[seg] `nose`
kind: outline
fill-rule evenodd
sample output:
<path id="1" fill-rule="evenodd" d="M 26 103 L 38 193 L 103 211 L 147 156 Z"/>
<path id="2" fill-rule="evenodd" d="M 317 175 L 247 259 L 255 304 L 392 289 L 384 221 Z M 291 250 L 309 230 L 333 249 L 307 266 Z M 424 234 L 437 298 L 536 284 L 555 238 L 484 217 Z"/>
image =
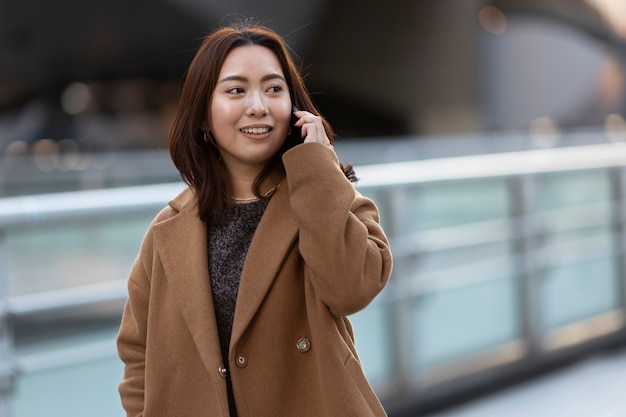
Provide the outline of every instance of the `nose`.
<path id="1" fill-rule="evenodd" d="M 248 115 L 258 117 L 262 117 L 268 114 L 268 108 L 265 96 L 260 92 L 252 92 L 248 97 L 248 103 L 247 109 Z"/>

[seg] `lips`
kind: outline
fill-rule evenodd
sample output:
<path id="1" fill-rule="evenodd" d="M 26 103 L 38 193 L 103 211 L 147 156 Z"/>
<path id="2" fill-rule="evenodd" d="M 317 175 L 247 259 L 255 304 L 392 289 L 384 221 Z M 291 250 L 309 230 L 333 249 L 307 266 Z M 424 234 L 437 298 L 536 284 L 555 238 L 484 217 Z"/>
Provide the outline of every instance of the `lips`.
<path id="1" fill-rule="evenodd" d="M 240 129 L 241 132 L 245 134 L 251 134 L 258 135 L 265 134 L 270 132 L 271 128 L 267 127 L 253 127 L 251 128 L 244 128 Z"/>

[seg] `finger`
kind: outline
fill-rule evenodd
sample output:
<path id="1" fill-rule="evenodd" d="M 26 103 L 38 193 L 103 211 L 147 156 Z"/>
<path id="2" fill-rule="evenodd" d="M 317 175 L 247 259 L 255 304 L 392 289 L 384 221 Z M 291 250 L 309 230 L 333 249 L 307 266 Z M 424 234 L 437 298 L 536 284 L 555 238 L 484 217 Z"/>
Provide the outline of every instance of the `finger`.
<path id="1" fill-rule="evenodd" d="M 295 117 L 301 118 L 307 116 L 314 116 L 313 114 L 307 111 L 299 110 L 293 113 L 297 116 Z"/>
<path id="2" fill-rule="evenodd" d="M 314 123 L 314 119 L 313 118 L 303 117 L 296 121 L 295 125 L 299 127 L 301 127 L 305 124 L 310 123 Z"/>
<path id="3" fill-rule="evenodd" d="M 326 131 L 322 121 L 322 118 L 306 111 L 298 111 L 293 114 L 299 118 L 294 125 L 301 128 L 301 137 L 304 139 L 303 142 L 316 142 L 321 143 L 333 148 L 331 143 L 326 134 Z"/>
<path id="4" fill-rule="evenodd" d="M 321 122 L 313 121 L 311 122 L 305 122 L 302 126 L 303 132 L 306 132 L 306 136 L 316 141 L 323 141 L 325 137 L 325 131 Z"/>
<path id="5" fill-rule="evenodd" d="M 294 114 L 298 119 L 295 124 L 296 126 L 301 127 L 303 124 L 308 123 L 317 123 L 317 122 L 321 123 L 321 118 L 309 112 L 303 111 L 297 111 L 299 112 L 294 112 Z"/>
<path id="6" fill-rule="evenodd" d="M 327 136 L 324 128 L 312 123 L 308 123 L 303 126 L 302 132 L 303 131 L 304 142 L 308 143 L 315 142 L 331 146 L 330 141 Z"/>
<path id="7" fill-rule="evenodd" d="M 310 134 L 311 126 L 313 126 L 309 123 L 306 123 L 301 126 L 301 130 L 302 138 L 306 139 L 310 139 Z"/>

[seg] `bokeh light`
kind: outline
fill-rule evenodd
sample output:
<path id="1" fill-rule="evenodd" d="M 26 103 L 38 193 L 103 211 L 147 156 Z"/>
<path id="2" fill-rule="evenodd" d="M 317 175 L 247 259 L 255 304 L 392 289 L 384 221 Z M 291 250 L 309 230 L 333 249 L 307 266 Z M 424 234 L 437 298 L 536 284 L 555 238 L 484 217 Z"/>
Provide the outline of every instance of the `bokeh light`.
<path id="1" fill-rule="evenodd" d="M 481 9 L 478 16 L 480 24 L 484 30 L 491 34 L 496 35 L 501 35 L 505 33 L 507 29 L 508 25 L 508 20 L 505 13 L 500 9 L 496 7 L 492 6 L 488 6 Z"/>

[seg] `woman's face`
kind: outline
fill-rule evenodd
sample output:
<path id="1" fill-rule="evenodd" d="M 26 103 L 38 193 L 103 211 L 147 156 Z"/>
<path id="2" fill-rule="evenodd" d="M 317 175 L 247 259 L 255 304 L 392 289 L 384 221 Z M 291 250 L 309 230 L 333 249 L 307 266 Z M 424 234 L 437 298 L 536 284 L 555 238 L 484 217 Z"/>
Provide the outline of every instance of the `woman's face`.
<path id="1" fill-rule="evenodd" d="M 220 71 L 215 89 L 212 94 L 210 107 L 211 133 L 215 137 L 222 159 L 229 170 L 252 170 L 260 171 L 268 160 L 280 149 L 288 133 L 291 116 L 291 101 L 288 86 L 279 62 L 274 53 L 266 47 L 255 45 L 237 47 L 228 54 Z"/>

